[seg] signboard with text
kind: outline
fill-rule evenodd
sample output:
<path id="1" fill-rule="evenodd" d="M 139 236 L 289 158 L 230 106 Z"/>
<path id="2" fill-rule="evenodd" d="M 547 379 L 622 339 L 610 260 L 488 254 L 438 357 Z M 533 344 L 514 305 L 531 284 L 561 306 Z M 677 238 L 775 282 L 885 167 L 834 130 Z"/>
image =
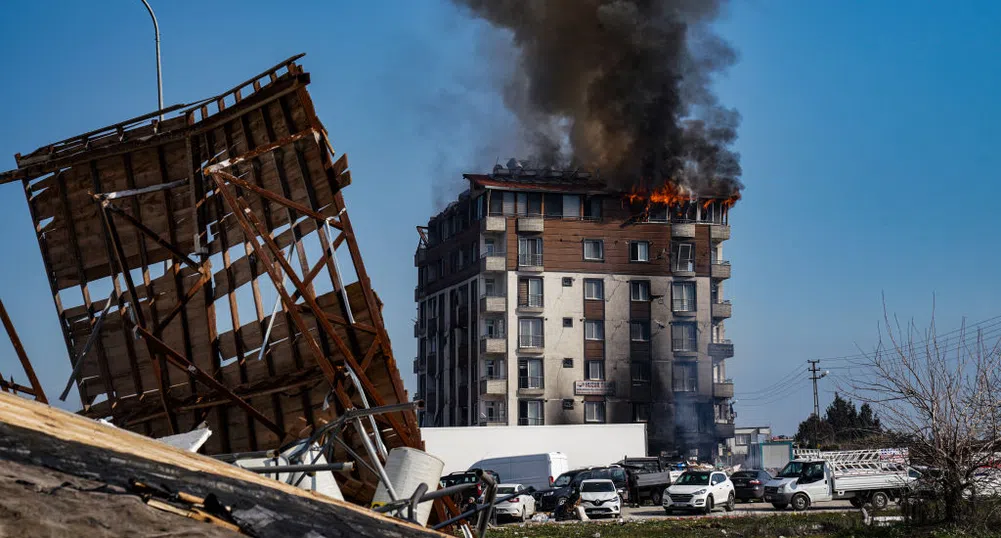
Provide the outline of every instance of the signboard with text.
<path id="1" fill-rule="evenodd" d="M 615 383 L 602 380 L 580 380 L 574 382 L 574 393 L 579 396 L 598 395 L 614 395 L 615 391 Z"/>

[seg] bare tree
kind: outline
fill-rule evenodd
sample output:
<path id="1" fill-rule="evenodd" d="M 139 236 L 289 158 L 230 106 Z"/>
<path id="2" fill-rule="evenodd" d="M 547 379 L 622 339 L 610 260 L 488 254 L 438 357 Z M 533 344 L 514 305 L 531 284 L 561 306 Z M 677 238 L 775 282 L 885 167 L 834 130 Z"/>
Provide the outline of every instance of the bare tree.
<path id="1" fill-rule="evenodd" d="M 885 331 L 875 352 L 866 354 L 853 368 L 852 377 L 853 396 L 874 406 L 887 428 L 909 442 L 912 459 L 935 469 L 926 479 L 932 481 L 943 504 L 945 520 L 958 523 L 970 500 L 977 498 L 978 490 L 990 485 L 976 478 L 978 471 L 996 463 L 1001 444 L 1001 339 L 988 346 L 982 329 L 971 333 L 965 325 L 945 338 L 936 333 L 934 317 L 927 330 L 919 331 L 913 321 L 904 326 L 886 314 L 884 304 L 884 321 Z"/>

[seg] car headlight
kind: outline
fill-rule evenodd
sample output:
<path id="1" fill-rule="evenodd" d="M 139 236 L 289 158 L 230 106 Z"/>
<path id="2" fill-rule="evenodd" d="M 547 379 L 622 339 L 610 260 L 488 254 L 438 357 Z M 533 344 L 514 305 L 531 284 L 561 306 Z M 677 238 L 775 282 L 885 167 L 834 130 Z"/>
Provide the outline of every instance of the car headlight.
<path id="1" fill-rule="evenodd" d="M 543 496 L 551 496 L 555 493 L 551 491 L 543 493 Z"/>
<path id="2" fill-rule="evenodd" d="M 698 496 L 701 495 L 706 494 L 708 490 L 707 491 L 706 487 L 695 492 L 694 495 Z"/>

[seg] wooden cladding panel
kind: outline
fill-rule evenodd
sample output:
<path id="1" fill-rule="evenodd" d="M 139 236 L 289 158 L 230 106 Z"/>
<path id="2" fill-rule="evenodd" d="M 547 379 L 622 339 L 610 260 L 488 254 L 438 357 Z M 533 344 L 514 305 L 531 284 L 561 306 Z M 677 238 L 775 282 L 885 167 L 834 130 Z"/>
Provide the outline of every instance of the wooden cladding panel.
<path id="1" fill-rule="evenodd" d="M 709 276 L 711 265 L 711 255 L 710 250 L 711 246 L 710 237 L 710 226 L 706 225 L 696 226 L 695 241 L 695 267 L 697 275 L 702 276 Z"/>
<path id="2" fill-rule="evenodd" d="M 604 308 L 605 304 L 604 300 L 584 300 L 584 318 L 593 320 L 604 319 Z"/>
<path id="3" fill-rule="evenodd" d="M 648 301 L 630 301 L 630 319 L 639 320 L 647 320 L 651 319 L 651 303 Z"/>
<path id="4" fill-rule="evenodd" d="M 585 340 L 584 345 L 584 360 L 602 360 L 605 358 L 604 351 L 604 341 L 589 340 Z"/>

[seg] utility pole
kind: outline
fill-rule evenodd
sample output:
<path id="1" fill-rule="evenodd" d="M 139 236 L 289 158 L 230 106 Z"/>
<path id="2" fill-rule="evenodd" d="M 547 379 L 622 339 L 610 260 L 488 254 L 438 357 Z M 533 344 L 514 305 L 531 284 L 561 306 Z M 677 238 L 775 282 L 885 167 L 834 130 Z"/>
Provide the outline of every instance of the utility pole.
<path id="1" fill-rule="evenodd" d="M 152 8 L 147 0 L 141 0 L 151 16 L 155 37 L 155 47 L 156 63 L 157 79 L 158 101 L 158 110 L 161 111 L 158 118 L 160 122 L 164 121 L 162 111 L 164 107 L 163 102 L 162 77 L 161 73 L 160 50 L 160 35 L 158 27 L 158 23 Z"/>
<path id="2" fill-rule="evenodd" d="M 821 360 L 817 360 L 810 360 L 806 361 L 811 364 L 808 370 L 811 372 L 810 378 L 813 384 L 813 392 L 814 412 L 813 414 L 816 418 L 814 425 L 814 434 L 813 438 L 814 446 L 818 448 L 818 428 L 820 419 L 819 410 L 819 402 L 817 381 L 826 376 L 828 372 L 819 373 L 818 365 Z"/>

